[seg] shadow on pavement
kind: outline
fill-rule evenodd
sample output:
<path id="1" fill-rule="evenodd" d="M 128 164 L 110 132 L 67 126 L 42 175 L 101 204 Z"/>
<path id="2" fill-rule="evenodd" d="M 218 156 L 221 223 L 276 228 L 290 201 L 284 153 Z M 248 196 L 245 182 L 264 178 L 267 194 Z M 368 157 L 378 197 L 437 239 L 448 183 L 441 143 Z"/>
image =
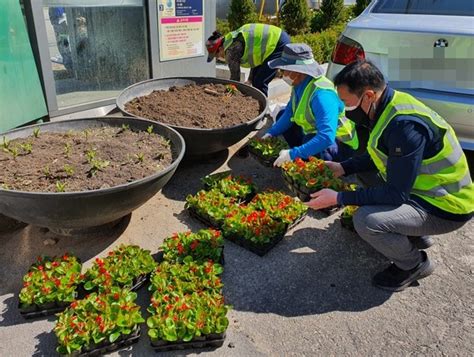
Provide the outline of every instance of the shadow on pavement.
<path id="1" fill-rule="evenodd" d="M 226 264 L 224 276 L 226 301 L 236 310 L 263 313 L 273 313 L 287 317 L 318 314 L 334 311 L 363 311 L 382 304 L 389 298 L 391 294 L 371 286 L 371 277 L 386 264 L 385 259 L 360 239 L 356 234 L 344 233 L 334 223 L 326 230 L 311 228 L 297 228 L 264 257 L 260 257 L 226 241 Z"/>
<path id="2" fill-rule="evenodd" d="M 161 192 L 166 198 L 183 202 L 188 194 L 193 194 L 202 189 L 200 178 L 212 173 L 223 165 L 227 159 L 228 154 L 228 150 L 225 150 L 206 157 L 202 157 L 191 159 L 186 158 L 181 162 L 171 180 L 162 188 Z"/>
<path id="3" fill-rule="evenodd" d="M 77 256 L 84 262 L 106 250 L 126 230 L 132 215 L 127 215 L 115 227 L 102 231 L 98 231 L 91 235 L 65 237 L 57 235 L 43 228 L 31 226 L 1 236 L 2 247 L 0 254 L 0 296 L 8 294 L 14 294 L 13 298 L 8 298 L 5 302 L 7 309 L 0 312 L 0 326 L 8 326 L 28 322 L 21 317 L 17 309 L 18 300 L 18 294 L 22 286 L 22 278 L 32 263 L 36 260 L 38 255 L 57 256 L 68 252 Z M 51 245 L 45 245 L 44 242 L 51 242 Z"/>

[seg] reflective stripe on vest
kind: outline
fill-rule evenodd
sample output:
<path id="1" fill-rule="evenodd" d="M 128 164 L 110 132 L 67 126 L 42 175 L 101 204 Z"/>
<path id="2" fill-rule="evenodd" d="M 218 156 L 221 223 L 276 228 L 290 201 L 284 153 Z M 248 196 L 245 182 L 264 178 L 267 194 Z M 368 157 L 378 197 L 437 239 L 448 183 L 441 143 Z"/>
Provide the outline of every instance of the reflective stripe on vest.
<path id="1" fill-rule="evenodd" d="M 394 96 L 381 115 L 370 135 L 367 149 L 369 154 L 385 181 L 388 157 L 378 147 L 378 141 L 382 136 L 385 129 L 394 117 L 398 115 L 413 115 L 419 118 L 433 130 L 443 135 L 443 147 L 434 157 L 423 160 L 412 188 L 411 193 L 419 196 L 435 206 L 448 212 L 459 214 L 466 214 L 474 211 L 474 186 L 471 179 L 466 158 L 452 128 L 442 117 L 409 94 L 395 91 Z"/>
<path id="2" fill-rule="evenodd" d="M 290 119 L 302 128 L 305 135 L 310 134 L 316 134 L 316 119 L 311 106 L 312 97 L 316 94 L 317 90 L 323 89 L 333 91 L 337 96 L 337 93 L 332 82 L 324 76 L 320 76 L 319 78 L 313 79 L 308 83 L 296 108 L 296 97 L 293 88 L 292 100 L 293 117 Z M 336 134 L 337 139 L 345 143 L 354 149 L 358 149 L 358 140 L 354 123 L 345 117 L 344 110 L 339 114 L 338 121 L 338 126 Z"/>
<path id="3" fill-rule="evenodd" d="M 235 31 L 228 33 L 224 39 L 224 50 L 227 50 L 235 38 L 237 38 L 240 33 L 245 41 L 245 46 L 244 53 L 241 58 L 241 66 L 253 68 L 262 64 L 274 51 L 279 41 L 282 30 L 278 27 L 272 25 L 256 24 L 246 24 Z"/>

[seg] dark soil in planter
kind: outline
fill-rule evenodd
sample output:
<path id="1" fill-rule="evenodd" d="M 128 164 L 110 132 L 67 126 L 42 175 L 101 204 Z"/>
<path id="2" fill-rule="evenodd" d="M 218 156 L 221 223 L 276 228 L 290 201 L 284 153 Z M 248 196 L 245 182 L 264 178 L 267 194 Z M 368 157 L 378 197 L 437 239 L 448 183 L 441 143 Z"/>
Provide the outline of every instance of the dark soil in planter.
<path id="1" fill-rule="evenodd" d="M 168 167 L 172 161 L 172 153 L 167 140 L 161 136 L 153 133 L 143 132 L 134 132 L 128 129 L 105 127 L 87 129 L 83 131 L 72 131 L 65 133 L 39 133 L 38 137 L 33 136 L 26 138 L 11 140 L 0 152 L 0 185 L 3 189 L 46 192 L 81 191 L 113 187 L 147 177 Z"/>
<path id="2" fill-rule="evenodd" d="M 136 98 L 125 104 L 125 110 L 137 116 L 177 126 L 208 129 L 225 128 L 248 122 L 260 114 L 259 102 L 250 96 L 246 96 L 237 90 L 231 95 L 227 93 L 226 85 L 220 84 L 207 84 L 203 85 L 192 84 L 181 87 L 171 87 L 167 90 L 157 90 L 146 96 Z"/>

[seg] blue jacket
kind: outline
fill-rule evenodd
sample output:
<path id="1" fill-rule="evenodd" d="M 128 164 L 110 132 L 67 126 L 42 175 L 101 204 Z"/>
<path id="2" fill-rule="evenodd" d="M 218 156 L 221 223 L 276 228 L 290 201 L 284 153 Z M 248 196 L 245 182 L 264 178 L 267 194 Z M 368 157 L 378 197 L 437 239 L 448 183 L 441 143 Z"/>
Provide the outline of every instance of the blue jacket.
<path id="1" fill-rule="evenodd" d="M 335 92 L 328 90 L 318 90 L 311 100 L 311 107 L 315 116 L 316 120 L 315 126 L 317 130 L 317 134 L 300 146 L 290 149 L 290 156 L 293 161 L 297 157 L 305 159 L 320 153 L 326 149 L 331 145 L 334 144 L 338 122 L 339 113 L 344 109 L 344 105 Z M 291 98 L 285 109 L 283 114 L 270 129 L 268 133 L 274 136 L 280 135 L 287 131 L 294 123 L 290 120 L 293 113 L 292 100 Z M 307 85 L 313 78 L 308 75 L 301 83 L 294 87 L 295 103 L 298 104 Z"/>
<path id="2" fill-rule="evenodd" d="M 459 215 L 444 211 L 432 205 L 418 196 L 409 194 L 417 176 L 422 159 L 432 157 L 442 148 L 442 137 L 428 126 L 418 117 L 409 115 L 399 115 L 394 118 L 384 131 L 378 145 L 380 150 L 384 152 L 389 157 L 387 165 L 387 182 L 379 186 L 356 190 L 352 192 L 338 192 L 338 203 L 345 205 L 388 205 L 399 206 L 403 204 L 410 204 L 415 205 L 427 212 L 443 219 L 458 221 L 468 221 L 473 214 Z M 346 175 L 366 171 L 376 170 L 375 165 L 367 152 L 361 156 L 355 157 L 341 163 Z M 375 115 L 374 124 L 378 119 L 388 103 L 393 97 L 393 90 L 387 86 L 383 94 Z"/>

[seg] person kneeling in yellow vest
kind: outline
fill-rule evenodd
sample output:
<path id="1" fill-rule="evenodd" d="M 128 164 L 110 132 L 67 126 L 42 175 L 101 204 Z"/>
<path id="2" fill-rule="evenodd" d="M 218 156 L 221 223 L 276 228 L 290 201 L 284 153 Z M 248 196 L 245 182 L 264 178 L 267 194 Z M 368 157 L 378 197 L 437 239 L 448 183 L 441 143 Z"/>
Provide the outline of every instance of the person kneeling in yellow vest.
<path id="1" fill-rule="evenodd" d="M 435 112 L 411 95 L 391 89 L 386 83 L 380 70 L 368 60 L 361 60 L 348 65 L 333 79 L 339 95 L 346 106 L 346 116 L 358 124 L 370 128 L 366 154 L 339 163 L 326 162 L 336 177 L 373 170 L 379 171 L 380 182 L 373 187 L 359 189 L 354 192 L 336 192 L 327 188 L 313 194 L 307 206 L 318 209 L 335 205 L 353 205 L 360 206 L 354 216 L 354 227 L 361 237 L 392 262 L 388 268 L 373 277 L 374 286 L 391 291 L 400 291 L 432 273 L 434 268 L 425 251 L 433 242 L 429 235 L 443 234 L 457 230 L 472 218 L 474 210 L 474 190 L 466 158 L 451 126 Z"/>
<path id="2" fill-rule="evenodd" d="M 283 135 L 291 149 L 281 151 L 273 166 L 280 166 L 287 161 L 291 161 L 297 158 L 306 159 L 311 156 L 317 156 L 326 160 L 333 159 L 338 150 L 338 145 L 335 141 L 336 137 L 339 145 L 347 145 L 350 151 L 357 148 L 358 142 L 354 123 L 346 119 L 344 112 L 344 106 L 337 94 L 332 82 L 323 75 L 324 71 L 314 59 L 311 48 L 305 44 L 289 44 L 284 47 L 281 57 L 269 62 L 270 68 L 279 68 L 283 73 L 283 80 L 292 86 L 292 91 L 290 101 L 275 123 L 263 137 Z"/>

